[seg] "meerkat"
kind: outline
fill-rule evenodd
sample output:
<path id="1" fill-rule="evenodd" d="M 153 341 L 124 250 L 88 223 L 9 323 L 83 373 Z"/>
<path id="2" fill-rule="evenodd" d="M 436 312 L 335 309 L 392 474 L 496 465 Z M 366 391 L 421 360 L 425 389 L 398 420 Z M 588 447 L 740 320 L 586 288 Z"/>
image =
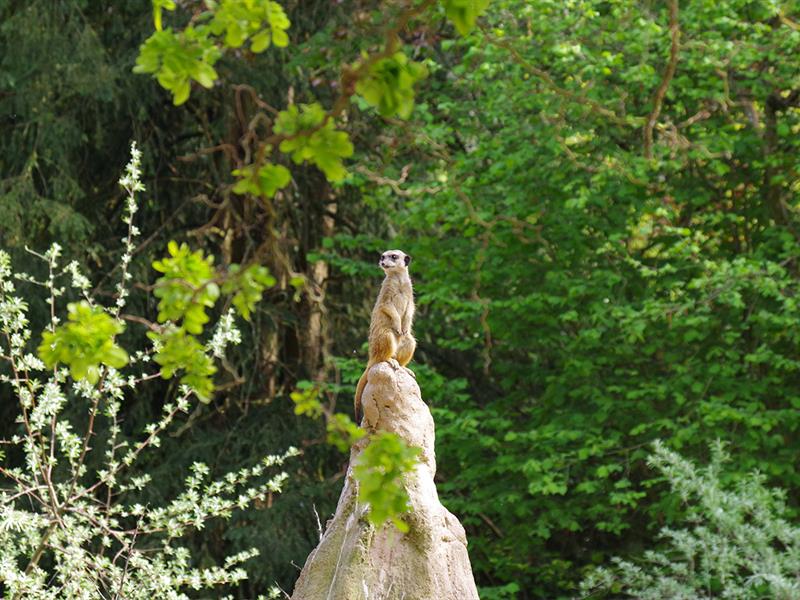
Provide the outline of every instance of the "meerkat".
<path id="1" fill-rule="evenodd" d="M 367 382 L 368 372 L 372 366 L 381 362 L 389 362 L 396 369 L 402 367 L 413 374 L 406 366 L 412 358 L 417 345 L 411 331 L 415 308 L 413 294 L 412 283 L 408 273 L 408 266 L 412 258 L 399 250 L 388 250 L 381 255 L 379 265 L 386 274 L 372 312 L 369 333 L 369 357 L 367 367 L 358 382 L 355 395 L 355 410 L 356 422 L 360 423 L 362 414 L 361 405 L 362 395 Z"/>

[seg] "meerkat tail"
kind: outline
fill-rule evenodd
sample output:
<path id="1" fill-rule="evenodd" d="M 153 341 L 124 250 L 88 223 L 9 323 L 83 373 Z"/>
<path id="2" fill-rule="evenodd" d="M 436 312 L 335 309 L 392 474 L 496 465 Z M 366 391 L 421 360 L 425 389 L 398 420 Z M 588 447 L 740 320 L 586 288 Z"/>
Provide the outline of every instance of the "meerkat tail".
<path id="1" fill-rule="evenodd" d="M 356 424 L 360 424 L 363 416 L 363 411 L 361 402 L 364 389 L 367 383 L 369 369 L 373 365 L 368 365 L 357 384 L 354 401 L 354 411 Z"/>

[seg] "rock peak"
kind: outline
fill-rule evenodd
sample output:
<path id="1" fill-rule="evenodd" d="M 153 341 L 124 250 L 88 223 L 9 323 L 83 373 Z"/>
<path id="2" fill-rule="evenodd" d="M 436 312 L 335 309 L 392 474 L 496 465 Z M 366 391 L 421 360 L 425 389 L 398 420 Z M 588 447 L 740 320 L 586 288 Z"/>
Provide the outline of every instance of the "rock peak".
<path id="1" fill-rule="evenodd" d="M 370 432 L 387 431 L 396 433 L 409 444 L 421 448 L 420 463 L 406 476 L 405 483 L 410 502 L 410 511 L 403 517 L 410 527 L 405 535 L 388 524 L 378 530 L 364 518 L 368 507 L 358 502 L 358 482 L 352 477 L 352 466 L 366 445 L 366 441 L 359 442 L 351 450 L 350 465 L 334 516 L 327 524 L 318 546 L 309 556 L 296 584 L 292 600 L 479 600 L 468 556 L 465 532 L 458 520 L 440 503 L 433 479 L 436 468 L 434 446 L 434 424 L 430 411 L 421 398 L 419 386 L 410 370 L 383 362 L 370 369 L 362 400 L 364 412 L 363 426 Z"/>

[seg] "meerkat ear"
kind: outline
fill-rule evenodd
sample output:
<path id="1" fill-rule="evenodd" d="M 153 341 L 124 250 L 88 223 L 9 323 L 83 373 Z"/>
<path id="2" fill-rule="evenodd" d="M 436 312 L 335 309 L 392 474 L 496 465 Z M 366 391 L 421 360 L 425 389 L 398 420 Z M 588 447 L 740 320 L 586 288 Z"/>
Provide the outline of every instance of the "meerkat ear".
<path id="1" fill-rule="evenodd" d="M 405 265 L 408 266 L 411 261 L 411 256 L 407 255 L 405 255 L 404 260 Z"/>

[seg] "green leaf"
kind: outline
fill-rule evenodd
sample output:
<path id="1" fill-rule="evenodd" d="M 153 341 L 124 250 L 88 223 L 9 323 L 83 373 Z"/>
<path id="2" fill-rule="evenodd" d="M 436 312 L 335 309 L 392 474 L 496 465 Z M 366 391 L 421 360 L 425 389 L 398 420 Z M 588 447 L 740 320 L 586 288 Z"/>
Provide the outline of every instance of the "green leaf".
<path id="1" fill-rule="evenodd" d="M 325 111 L 321 104 L 315 102 L 311 104 L 291 104 L 288 109 L 281 111 L 276 119 L 274 129 L 274 133 L 290 136 L 313 129 L 322 124 L 325 119 L 326 115 Z"/>
<path id="2" fill-rule="evenodd" d="M 334 446 L 342 452 L 348 452 L 355 442 L 367 435 L 366 431 L 344 414 L 336 413 L 329 420 L 326 427 L 327 435 L 327 442 Z"/>
<path id="3" fill-rule="evenodd" d="M 241 194 L 251 194 L 269 198 L 273 197 L 278 190 L 284 188 L 291 180 L 291 174 L 287 168 L 282 165 L 276 165 L 268 162 L 256 171 L 253 166 L 249 166 L 234 170 L 233 175 L 241 178 L 233 187 L 234 193 Z"/>
<path id="4" fill-rule="evenodd" d="M 249 322 L 251 313 L 255 306 L 261 299 L 265 288 L 273 286 L 277 280 L 271 275 L 266 267 L 259 265 L 252 265 L 243 270 L 236 264 L 232 264 L 229 270 L 229 275 L 222 288 L 223 293 L 234 294 L 232 301 L 239 314 Z"/>
<path id="5" fill-rule="evenodd" d="M 277 29 L 273 31 L 272 37 L 273 41 L 276 47 L 284 47 L 288 46 L 289 38 L 285 31 Z"/>
<path id="6" fill-rule="evenodd" d="M 325 110 L 317 103 L 309 105 L 293 105 L 281 112 L 276 120 L 275 132 L 291 137 L 280 142 L 279 150 L 290 155 L 293 161 L 298 164 L 309 160 L 323 171 L 329 181 L 336 182 L 341 181 L 348 174 L 341 159 L 352 155 L 354 149 L 346 132 L 336 130 L 331 119 L 326 120 Z"/>
<path id="7" fill-rule="evenodd" d="M 211 87 L 218 76 L 213 66 L 222 54 L 209 37 L 209 29 L 188 27 L 178 34 L 169 29 L 154 32 L 142 45 L 133 70 L 136 73 L 146 73 L 155 76 L 160 85 L 172 93 L 174 105 L 184 104 L 189 97 L 191 89 L 190 79 L 193 79 L 205 87 Z"/>
<path id="8" fill-rule="evenodd" d="M 291 180 L 291 175 L 288 169 L 282 165 L 267 164 L 260 168 L 258 172 L 260 187 L 264 192 L 267 197 L 273 197 L 277 190 L 282 188 L 289 184 Z"/>
<path id="9" fill-rule="evenodd" d="M 201 250 L 192 252 L 186 243 L 179 245 L 174 241 L 169 241 L 168 246 L 169 257 L 153 262 L 153 268 L 165 275 L 156 281 L 155 296 L 160 299 L 158 306 L 158 320 L 162 323 L 169 321 L 178 322 L 183 320 L 182 326 L 190 333 L 197 334 L 202 332 L 204 324 L 210 321 L 204 309 L 214 306 L 219 294 L 219 288 L 214 281 L 216 275 L 213 265 L 213 256 L 204 257 Z"/>
<path id="10" fill-rule="evenodd" d="M 277 47 L 285 47 L 288 43 L 288 36 L 285 30 L 289 28 L 291 24 L 281 5 L 270 0 L 223 0 L 214 11 L 209 27 L 212 34 L 221 37 L 224 45 L 230 48 L 240 48 L 249 38 L 251 51 L 255 53 L 264 52 L 272 43 Z"/>
<path id="11" fill-rule="evenodd" d="M 218 77 L 218 76 L 214 68 L 211 65 L 201 62 L 196 65 L 194 70 L 192 73 L 192 78 L 194 79 L 204 87 L 211 88 Z"/>
<path id="12" fill-rule="evenodd" d="M 388 432 L 380 432 L 371 437 L 368 444 L 359 457 L 354 467 L 354 474 L 358 482 L 358 493 L 359 501 L 369 504 L 370 509 L 366 517 L 376 528 L 391 520 L 400 531 L 408 531 L 408 527 L 400 518 L 408 509 L 408 495 L 405 489 L 403 477 L 416 466 L 420 449 L 415 447 L 409 447 L 398 435 Z"/>
<path id="13" fill-rule="evenodd" d="M 173 93 L 173 103 L 177 106 L 186 102 L 190 95 L 190 83 L 188 79 L 182 78 L 179 82 L 170 87 Z"/>
<path id="14" fill-rule="evenodd" d="M 149 332 L 148 336 L 159 344 L 160 348 L 153 360 L 162 367 L 161 372 L 163 379 L 169 379 L 182 370 L 180 382 L 190 387 L 202 402 L 206 403 L 210 401 L 214 390 L 213 376 L 216 371 L 212 358 L 206 354 L 204 347 L 195 336 L 187 334 L 183 329 L 172 328 L 163 333 Z"/>
<path id="15" fill-rule="evenodd" d="M 319 389 L 316 387 L 310 387 L 306 389 L 301 389 L 290 393 L 290 399 L 294 402 L 295 406 L 294 411 L 296 415 L 305 415 L 312 418 L 319 418 L 323 413 L 323 408 L 321 403 L 318 398 L 319 396 Z"/>
<path id="16" fill-rule="evenodd" d="M 264 31 L 252 37 L 251 44 L 251 49 L 254 53 L 258 53 L 262 52 L 268 48 L 271 42 L 271 37 L 269 31 Z"/>
<path id="17" fill-rule="evenodd" d="M 59 362 L 67 365 L 73 378 L 77 380 L 86 379 L 93 385 L 98 382 L 100 375 L 99 365 L 105 365 L 118 369 L 126 365 L 129 359 L 127 353 L 115 343 L 114 337 L 124 330 L 124 324 L 108 315 L 101 307 L 94 307 L 85 301 L 68 304 L 68 322 L 58 327 L 52 332 L 45 332 L 41 343 L 38 348 L 39 356 L 48 368 L 54 368 Z"/>
<path id="18" fill-rule="evenodd" d="M 325 175 L 328 180 L 332 182 L 341 181 L 348 174 L 341 159 L 352 155 L 354 149 L 347 133 L 335 130 L 331 121 L 324 127 L 310 136 L 306 147 L 310 154 L 310 159 Z"/>
<path id="19" fill-rule="evenodd" d="M 272 33 L 272 40 L 276 47 L 287 47 L 289 40 L 286 30 L 290 27 L 290 22 L 283 9 L 277 2 L 268 2 L 267 15 L 267 20 L 270 26 Z"/>
<path id="20" fill-rule="evenodd" d="M 475 26 L 477 19 L 489 6 L 490 0 L 443 0 L 446 15 L 453 23 L 457 31 L 462 35 L 467 35 Z"/>
<path id="21" fill-rule="evenodd" d="M 356 83 L 356 91 L 371 105 L 375 107 L 382 116 L 388 117 L 396 115 L 402 118 L 408 118 L 413 111 L 415 94 L 414 85 L 420 80 L 427 76 L 427 69 L 420 63 L 409 61 L 401 51 L 392 56 L 379 60 L 369 68 L 369 72 Z"/>

